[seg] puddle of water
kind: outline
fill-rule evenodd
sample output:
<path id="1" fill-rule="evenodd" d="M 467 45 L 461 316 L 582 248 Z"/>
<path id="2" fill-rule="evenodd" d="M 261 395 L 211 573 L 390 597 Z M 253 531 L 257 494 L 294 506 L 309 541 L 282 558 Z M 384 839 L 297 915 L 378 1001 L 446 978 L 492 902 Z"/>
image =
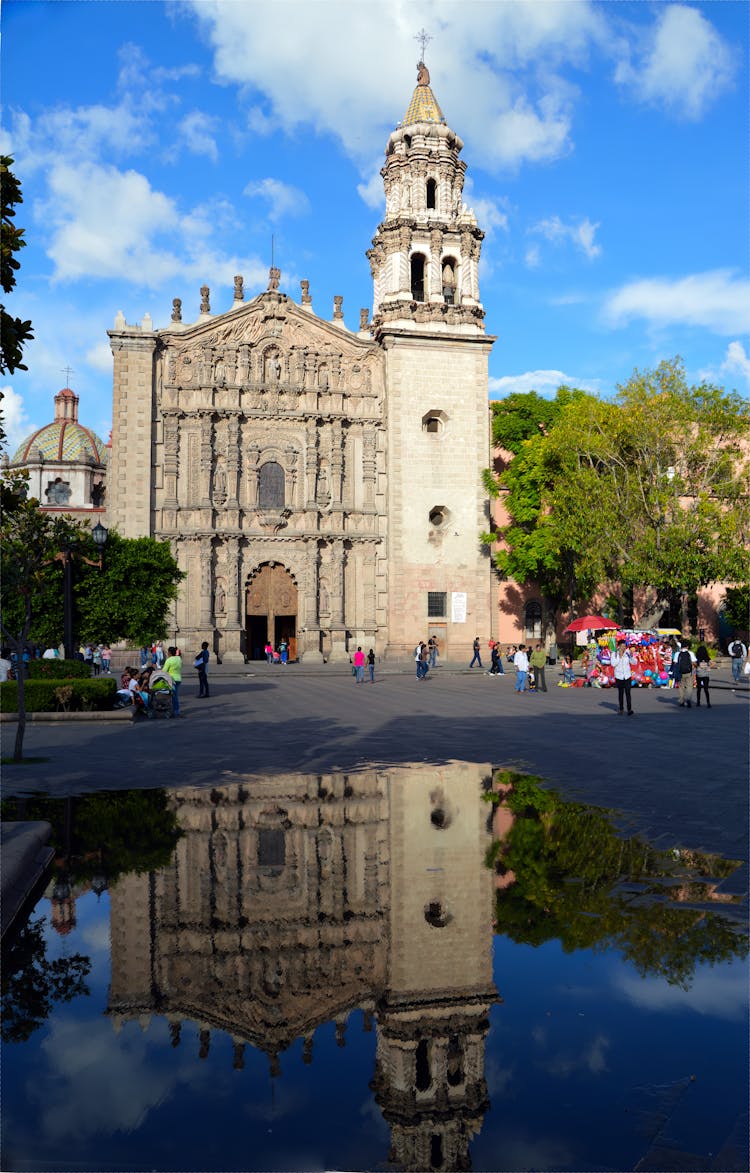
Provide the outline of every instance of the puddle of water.
<path id="1" fill-rule="evenodd" d="M 533 779 L 456 763 L 350 775 L 243 778 L 210 790 L 103 793 L 59 801 L 32 798 L 4 805 L 4 817 L 47 818 L 54 823 L 55 872 L 28 921 L 6 945 L 3 969 L 3 1170 L 284 1170 L 351 1169 L 520 1170 L 747 1169 L 747 991 L 745 912 L 727 882 L 736 865 L 716 857 L 657 851 L 642 839 L 619 836 L 607 812 L 563 801 Z"/>

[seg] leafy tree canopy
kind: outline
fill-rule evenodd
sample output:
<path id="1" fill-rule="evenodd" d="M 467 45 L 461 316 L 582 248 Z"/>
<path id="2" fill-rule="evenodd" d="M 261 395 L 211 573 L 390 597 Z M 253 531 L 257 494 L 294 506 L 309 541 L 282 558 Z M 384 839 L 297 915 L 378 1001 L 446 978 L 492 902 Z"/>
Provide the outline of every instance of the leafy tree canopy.
<path id="1" fill-rule="evenodd" d="M 167 637 L 167 621 L 172 603 L 177 599 L 179 584 L 185 576 L 179 569 L 168 543 L 151 538 L 125 539 L 111 529 L 105 550 L 103 572 L 86 567 L 76 583 L 76 603 L 78 614 L 78 630 L 82 639 L 118 641 L 123 639 L 136 645 Z"/>
<path id="2" fill-rule="evenodd" d="M 514 454 L 519 453 L 524 442 L 536 436 L 546 434 L 556 422 L 563 407 L 572 402 L 586 396 L 585 392 L 561 384 L 554 399 L 544 398 L 535 391 L 526 393 L 514 392 L 502 399 L 492 402 L 492 437 L 495 444 Z"/>
<path id="3" fill-rule="evenodd" d="M 24 231 L 15 226 L 15 206 L 23 202 L 20 183 L 11 170 L 13 159 L 8 156 L 0 156 L 0 284 L 5 293 L 9 295 L 16 283 L 16 274 L 21 266 L 15 255 L 25 244 Z M 27 370 L 23 360 L 23 347 L 33 336 L 31 322 L 12 317 L 6 310 L 4 305 L 0 305 L 0 374 L 13 373 L 16 369 Z"/>
<path id="4" fill-rule="evenodd" d="M 654 371 L 635 372 L 611 402 L 568 390 L 546 434 L 526 426 L 529 434 L 495 487 L 507 489 L 505 504 L 511 520 L 493 537 L 504 544 L 496 559 L 499 569 L 519 581 L 535 579 L 555 610 L 572 585 L 575 597 L 583 601 L 607 581 L 619 582 L 623 588 L 653 587 L 667 606 L 676 598 L 715 581 L 746 582 L 750 508 L 746 490 L 749 468 L 750 406 L 745 398 L 710 384 L 688 385 L 679 358 L 661 363 Z"/>

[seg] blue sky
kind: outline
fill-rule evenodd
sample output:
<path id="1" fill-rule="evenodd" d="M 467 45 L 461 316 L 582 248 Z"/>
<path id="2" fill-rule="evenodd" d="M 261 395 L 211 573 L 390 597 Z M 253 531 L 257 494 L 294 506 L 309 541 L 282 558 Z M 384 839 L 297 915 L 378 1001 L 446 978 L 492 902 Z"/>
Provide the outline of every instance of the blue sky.
<path id="1" fill-rule="evenodd" d="M 748 280 L 748 4 L 613 3 L 471 0 L 426 3 L 401 0 L 174 0 L 170 2 L 5 0 L 2 9 L 3 153 L 13 153 L 25 196 L 16 218 L 28 240 L 10 310 L 34 323 L 36 339 L 26 350 L 29 369 L 3 381 L 9 448 L 53 416 L 52 396 L 68 381 L 81 397 L 80 418 L 106 438 L 111 424 L 111 357 L 106 333 L 119 309 L 133 323 L 149 311 L 157 328 L 169 324 L 173 297 L 182 297 L 184 321 L 198 318 L 201 285 L 209 284 L 213 313 L 231 307 L 233 274 L 244 274 L 246 298 L 266 288 L 272 241 L 284 291 L 299 301 L 299 280 L 307 277 L 316 313 L 331 319 L 334 294 L 343 294 L 346 322 L 357 330 L 360 307 L 372 307 L 372 285 L 365 253 L 383 211 L 380 168 L 388 135 L 403 116 L 415 83 L 419 29 L 431 33 L 426 55 L 434 91 L 449 124 L 462 136 L 468 171 L 465 197 L 486 233 L 480 277 L 488 331 L 498 337 L 490 359 L 490 395 L 533 389 L 551 396 L 561 381 L 609 394 L 634 371 L 680 353 L 692 382 L 705 378 L 750 394 L 750 284 Z"/>

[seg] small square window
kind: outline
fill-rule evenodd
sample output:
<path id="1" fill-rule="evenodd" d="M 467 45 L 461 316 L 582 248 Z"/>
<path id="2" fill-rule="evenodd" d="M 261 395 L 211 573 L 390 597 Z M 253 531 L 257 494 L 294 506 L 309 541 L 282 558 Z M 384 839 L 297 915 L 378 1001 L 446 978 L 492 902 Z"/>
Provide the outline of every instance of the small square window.
<path id="1" fill-rule="evenodd" d="M 446 616 L 447 602 L 447 594 L 444 592 L 428 592 L 427 601 L 427 614 L 428 618 L 442 618 Z"/>

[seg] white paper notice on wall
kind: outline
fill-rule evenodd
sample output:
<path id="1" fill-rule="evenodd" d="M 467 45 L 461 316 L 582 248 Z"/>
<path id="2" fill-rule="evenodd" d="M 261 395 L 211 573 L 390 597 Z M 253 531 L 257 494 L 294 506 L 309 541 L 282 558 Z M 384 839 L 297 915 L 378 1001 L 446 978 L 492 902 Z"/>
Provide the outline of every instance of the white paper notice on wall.
<path id="1" fill-rule="evenodd" d="M 467 611 L 467 594 L 464 592 L 451 592 L 451 621 L 454 623 L 465 623 Z"/>

